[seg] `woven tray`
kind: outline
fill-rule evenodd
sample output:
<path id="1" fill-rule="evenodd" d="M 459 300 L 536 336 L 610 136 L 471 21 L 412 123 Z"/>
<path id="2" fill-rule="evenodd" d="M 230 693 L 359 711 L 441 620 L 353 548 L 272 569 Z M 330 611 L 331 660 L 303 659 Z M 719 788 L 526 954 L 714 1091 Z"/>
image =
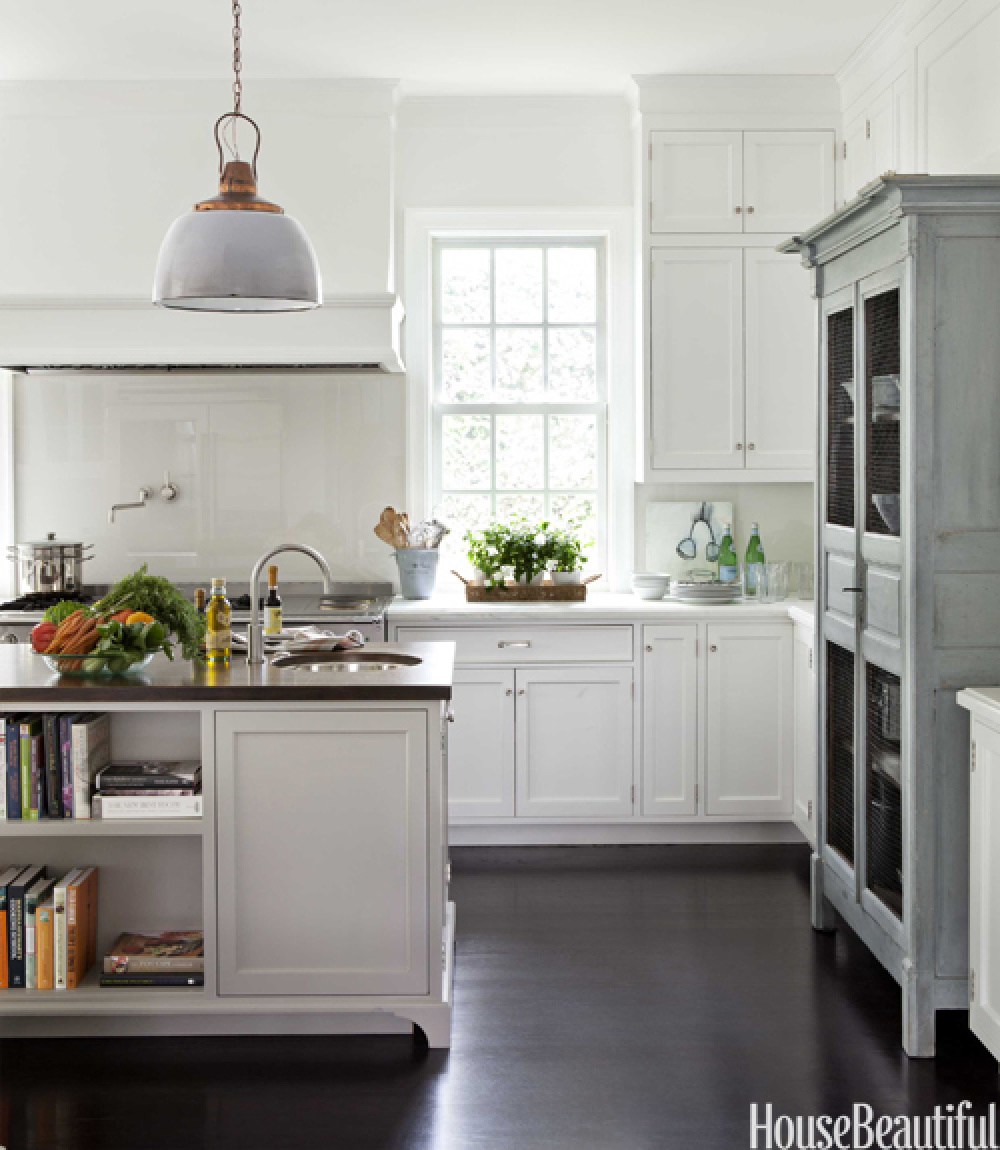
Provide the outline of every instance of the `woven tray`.
<path id="1" fill-rule="evenodd" d="M 589 577 L 581 583 L 557 585 L 547 584 L 535 585 L 517 584 L 500 587 L 486 587 L 468 582 L 457 572 L 453 572 L 465 585 L 466 598 L 468 602 L 579 602 L 587 599 L 587 584 L 601 578 L 600 574 Z"/>

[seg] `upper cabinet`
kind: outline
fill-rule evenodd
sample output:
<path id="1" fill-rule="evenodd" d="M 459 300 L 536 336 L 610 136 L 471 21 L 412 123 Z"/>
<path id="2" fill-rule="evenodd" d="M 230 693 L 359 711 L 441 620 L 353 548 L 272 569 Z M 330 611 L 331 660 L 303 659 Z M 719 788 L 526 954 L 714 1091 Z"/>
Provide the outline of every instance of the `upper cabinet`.
<path id="1" fill-rule="evenodd" d="M 850 116 L 845 125 L 843 151 L 844 191 L 845 199 L 852 199 L 861 187 L 887 172 L 894 171 L 899 165 L 899 106 L 901 95 L 901 81 L 883 90 L 858 112 Z"/>
<path id="2" fill-rule="evenodd" d="M 790 233 L 815 223 L 834 209 L 834 133 L 830 131 L 654 131 L 650 133 L 649 161 L 650 229 L 651 234 L 696 233 Z"/>

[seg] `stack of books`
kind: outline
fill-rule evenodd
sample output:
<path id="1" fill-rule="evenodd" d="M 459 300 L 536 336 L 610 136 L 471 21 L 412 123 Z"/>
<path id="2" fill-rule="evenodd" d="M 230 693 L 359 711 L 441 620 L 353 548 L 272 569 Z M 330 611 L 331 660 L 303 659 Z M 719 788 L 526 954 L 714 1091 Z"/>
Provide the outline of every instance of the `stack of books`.
<path id="1" fill-rule="evenodd" d="M 202 930 L 122 933 L 105 956 L 101 983 L 101 987 L 125 987 L 204 986 L 204 939 Z"/>
<path id="2" fill-rule="evenodd" d="M 78 987 L 97 957 L 98 901 L 98 868 L 85 866 L 73 869 L 59 878 L 48 876 L 46 865 L 15 865 L 0 871 L 0 928 L 4 944 L 0 949 L 0 987 L 9 989 L 44 990 L 71 990 Z"/>
<path id="3" fill-rule="evenodd" d="M 175 818 L 202 816 L 201 763 L 196 761 L 141 762 L 114 762 L 102 768 L 95 776 L 92 811 L 94 819 Z"/>
<path id="4" fill-rule="evenodd" d="M 43 818 L 68 818 L 87 819 L 91 817 L 90 801 L 95 774 L 110 761 L 110 715 L 97 713 L 34 713 L 20 715 L 0 714 L 0 767 L 3 778 L 0 787 L 0 818 L 32 820 Z"/>

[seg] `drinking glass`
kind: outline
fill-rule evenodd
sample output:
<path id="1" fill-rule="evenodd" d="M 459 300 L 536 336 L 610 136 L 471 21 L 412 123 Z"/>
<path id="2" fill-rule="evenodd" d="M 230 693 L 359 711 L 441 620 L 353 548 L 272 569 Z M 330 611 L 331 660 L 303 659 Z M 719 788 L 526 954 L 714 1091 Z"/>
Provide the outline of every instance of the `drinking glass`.
<path id="1" fill-rule="evenodd" d="M 740 574 L 743 593 L 744 597 L 753 601 L 765 601 L 767 593 L 767 565 L 760 563 L 748 563 L 740 561 Z"/>
<path id="2" fill-rule="evenodd" d="M 788 562 L 772 562 L 766 564 L 766 577 L 763 601 L 772 602 L 778 602 L 787 599 L 788 591 L 789 566 Z"/>
<path id="3" fill-rule="evenodd" d="M 810 562 L 801 562 L 796 564 L 797 592 L 799 600 L 812 600 L 814 596 L 814 564 Z"/>

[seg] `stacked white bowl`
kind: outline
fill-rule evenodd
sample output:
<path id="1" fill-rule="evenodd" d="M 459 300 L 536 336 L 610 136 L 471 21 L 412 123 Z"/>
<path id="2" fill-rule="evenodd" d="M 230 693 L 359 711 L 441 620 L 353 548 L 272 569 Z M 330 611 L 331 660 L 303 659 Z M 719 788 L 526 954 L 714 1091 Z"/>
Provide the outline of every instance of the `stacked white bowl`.
<path id="1" fill-rule="evenodd" d="M 644 600 L 658 600 L 663 598 L 667 591 L 670 583 L 670 575 L 662 573 L 643 573 L 637 572 L 632 574 L 632 590 L 637 597 Z"/>

